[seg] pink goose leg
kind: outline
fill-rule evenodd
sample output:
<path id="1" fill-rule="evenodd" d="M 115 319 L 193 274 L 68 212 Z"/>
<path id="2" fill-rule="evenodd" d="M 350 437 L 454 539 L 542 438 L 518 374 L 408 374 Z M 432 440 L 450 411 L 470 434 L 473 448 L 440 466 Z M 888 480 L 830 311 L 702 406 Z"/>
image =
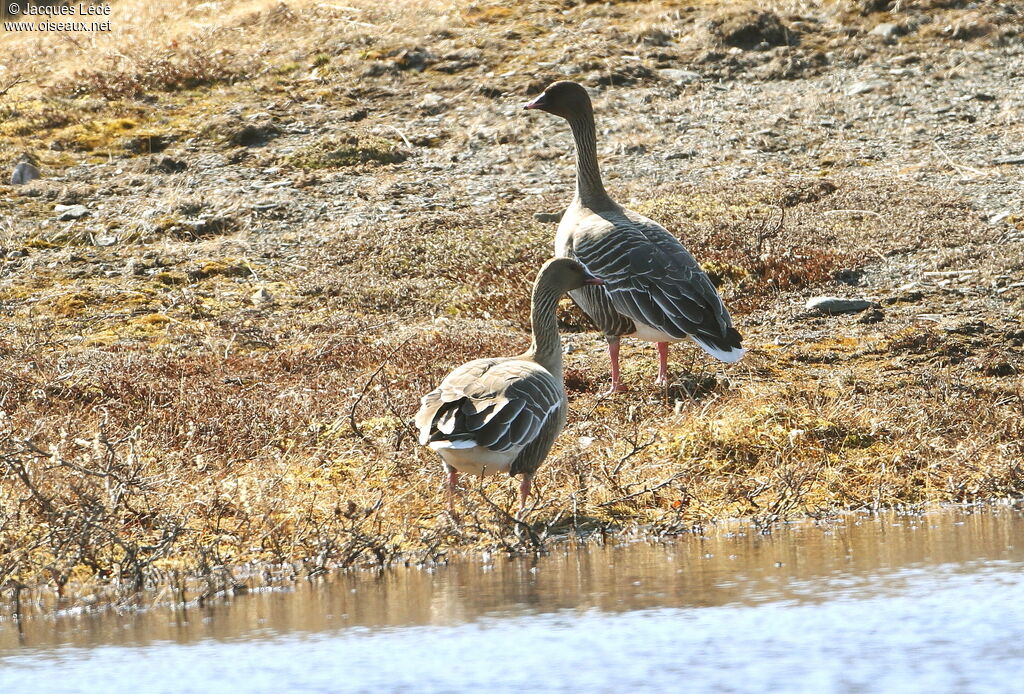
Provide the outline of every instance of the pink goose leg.
<path id="1" fill-rule="evenodd" d="M 628 390 L 621 382 L 619 362 L 619 352 L 620 344 L 618 339 L 608 342 L 608 350 L 610 362 L 612 383 L 610 389 L 603 395 L 607 396 L 617 392 L 623 392 Z"/>
<path id="2" fill-rule="evenodd" d="M 532 488 L 532 476 L 524 473 L 520 486 L 520 508 L 516 516 L 516 520 L 521 520 L 525 514 L 526 508 L 526 501 Z"/>
<path id="3" fill-rule="evenodd" d="M 668 354 L 669 344 L 666 342 L 656 342 L 659 360 L 659 366 L 658 375 L 654 385 L 666 385 L 668 382 Z"/>
<path id="4" fill-rule="evenodd" d="M 455 468 L 449 467 L 448 471 L 446 488 L 447 487 L 448 510 L 453 517 L 456 517 L 454 503 L 459 473 Z"/>

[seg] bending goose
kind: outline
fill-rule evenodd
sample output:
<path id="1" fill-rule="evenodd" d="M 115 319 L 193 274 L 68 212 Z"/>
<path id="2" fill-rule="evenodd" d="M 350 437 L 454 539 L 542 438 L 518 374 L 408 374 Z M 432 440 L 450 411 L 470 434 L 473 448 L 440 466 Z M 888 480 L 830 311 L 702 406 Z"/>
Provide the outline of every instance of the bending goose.
<path id="1" fill-rule="evenodd" d="M 436 389 L 423 397 L 414 422 L 420 432 L 420 443 L 439 452 L 448 474 L 448 504 L 451 511 L 459 472 L 484 476 L 503 472 L 523 476 L 520 488 L 520 515 L 524 510 L 533 477 L 565 423 L 567 404 L 563 378 L 561 347 L 556 320 L 556 304 L 564 293 L 588 285 L 598 285 L 602 282 L 577 261 L 565 258 L 552 258 L 539 271 L 533 288 L 531 316 L 533 340 L 529 349 L 519 356 L 479 359 L 466 363 L 449 374 Z"/>
<path id="2" fill-rule="evenodd" d="M 568 121 L 574 137 L 576 153 L 576 192 L 558 227 L 555 244 L 556 256 L 576 258 L 605 280 L 603 286 L 586 287 L 570 292 L 571 297 L 607 336 L 612 382 L 609 393 L 624 390 L 619 373 L 619 337 L 632 336 L 657 343 L 659 359 L 658 384 L 667 383 L 668 343 L 690 338 L 716 359 L 733 363 L 744 355 L 740 334 L 733 328 L 731 319 L 715 287 L 690 253 L 663 226 L 615 203 L 604 189 L 597 161 L 595 125 L 591 101 L 586 90 L 574 81 L 556 81 L 523 108 L 547 111 Z"/>

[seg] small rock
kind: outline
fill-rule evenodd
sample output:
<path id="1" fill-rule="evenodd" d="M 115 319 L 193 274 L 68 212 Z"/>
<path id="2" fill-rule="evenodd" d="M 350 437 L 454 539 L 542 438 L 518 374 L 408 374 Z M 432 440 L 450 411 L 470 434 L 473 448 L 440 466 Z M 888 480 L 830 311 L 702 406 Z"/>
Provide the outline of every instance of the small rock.
<path id="1" fill-rule="evenodd" d="M 857 322 L 863 324 L 874 324 L 883 321 L 885 317 L 883 311 L 877 309 L 873 309 L 866 312 L 858 318 Z"/>
<path id="2" fill-rule="evenodd" d="M 888 305 L 908 303 L 915 303 L 920 301 L 924 298 L 924 294 L 920 291 L 909 289 L 905 289 L 899 293 L 887 298 L 883 300 L 884 304 Z"/>
<path id="3" fill-rule="evenodd" d="M 789 45 L 794 39 L 793 32 L 772 12 L 751 10 L 734 11 L 709 22 L 709 30 L 719 38 L 724 45 L 746 50 L 756 48 L 766 43 L 768 47 Z"/>
<path id="4" fill-rule="evenodd" d="M 137 136 L 123 139 L 121 143 L 123 148 L 127 151 L 134 154 L 152 154 L 160 152 L 167 148 L 171 141 L 167 136 L 156 134 Z"/>
<path id="5" fill-rule="evenodd" d="M 118 237 L 111 235 L 98 235 L 94 237 L 94 244 L 98 247 L 107 247 L 115 245 L 118 241 Z"/>
<path id="6" fill-rule="evenodd" d="M 274 297 L 266 288 L 260 287 L 250 296 L 251 302 L 255 305 L 268 305 L 274 303 Z"/>
<path id="7" fill-rule="evenodd" d="M 395 58 L 394 65 L 402 70 L 412 70 L 420 72 L 424 71 L 428 66 L 436 62 L 434 55 L 427 51 L 416 48 L 400 51 Z"/>
<path id="8" fill-rule="evenodd" d="M 897 24 L 889 22 L 885 22 L 877 25 L 869 32 L 869 35 L 879 36 L 886 41 L 892 41 L 894 40 L 903 33 L 902 28 Z"/>
<path id="9" fill-rule="evenodd" d="M 535 220 L 544 223 L 559 223 L 562 217 L 562 213 L 551 213 L 539 212 L 534 215 Z"/>
<path id="10" fill-rule="evenodd" d="M 870 301 L 859 299 L 847 299 L 836 297 L 815 297 L 808 300 L 805 306 L 806 309 L 824 314 L 831 315 L 846 313 L 856 313 L 873 307 L 875 304 Z"/>
<path id="11" fill-rule="evenodd" d="M 1024 164 L 1024 154 L 1020 154 L 1018 155 L 1012 155 L 1000 157 L 993 160 L 993 163 L 998 165 L 1005 164 Z"/>
<path id="12" fill-rule="evenodd" d="M 663 160 L 690 159 L 694 158 L 697 154 L 697 150 L 680 150 L 676 151 L 668 152 L 663 155 Z"/>
<path id="13" fill-rule="evenodd" d="M 988 223 L 992 225 L 996 225 L 1001 223 L 1007 219 L 1012 213 L 1008 210 L 1005 210 L 995 214 L 988 219 Z"/>
<path id="14" fill-rule="evenodd" d="M 85 205 L 78 204 L 72 205 L 67 205 L 57 204 L 54 209 L 58 214 L 57 221 L 69 221 L 79 219 L 91 214 Z"/>
<path id="15" fill-rule="evenodd" d="M 667 68 L 657 70 L 658 75 L 667 81 L 680 85 L 688 84 L 699 81 L 701 77 L 700 73 L 679 69 Z"/>
<path id="16" fill-rule="evenodd" d="M 243 147 L 252 147 L 262 145 L 279 135 L 281 131 L 274 123 L 268 122 L 261 123 L 251 123 L 228 129 L 226 140 L 231 144 Z"/>
<path id="17" fill-rule="evenodd" d="M 433 93 L 428 93 L 422 98 L 418 104 L 418 108 L 423 112 L 429 115 L 435 115 L 441 113 L 446 109 L 446 105 L 444 97 L 439 94 Z"/>
<path id="18" fill-rule="evenodd" d="M 844 91 L 847 96 L 854 96 L 886 88 L 889 84 L 883 80 L 867 80 L 855 82 Z"/>
<path id="19" fill-rule="evenodd" d="M 39 169 L 30 161 L 24 160 L 18 163 L 14 168 L 10 181 L 11 185 L 19 185 L 24 184 L 41 177 Z"/>
<path id="20" fill-rule="evenodd" d="M 155 156 L 150 159 L 148 166 L 148 170 L 164 173 L 177 173 L 187 169 L 187 164 L 182 161 L 166 155 Z"/>

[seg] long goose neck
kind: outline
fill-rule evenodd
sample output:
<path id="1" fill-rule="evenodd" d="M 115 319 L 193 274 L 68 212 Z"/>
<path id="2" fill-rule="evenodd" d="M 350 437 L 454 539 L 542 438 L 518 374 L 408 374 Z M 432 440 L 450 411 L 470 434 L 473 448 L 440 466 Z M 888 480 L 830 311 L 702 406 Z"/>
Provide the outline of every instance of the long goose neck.
<path id="1" fill-rule="evenodd" d="M 557 325 L 556 310 L 561 293 L 538 281 L 533 290 L 531 319 L 533 336 L 531 347 L 526 355 L 550 372 L 558 381 L 562 382 L 562 357 L 560 339 Z"/>
<path id="2" fill-rule="evenodd" d="M 573 134 L 576 152 L 576 196 L 584 206 L 592 210 L 609 209 L 615 205 L 605 190 L 602 181 L 597 158 L 596 129 L 592 110 L 588 108 L 568 120 Z"/>

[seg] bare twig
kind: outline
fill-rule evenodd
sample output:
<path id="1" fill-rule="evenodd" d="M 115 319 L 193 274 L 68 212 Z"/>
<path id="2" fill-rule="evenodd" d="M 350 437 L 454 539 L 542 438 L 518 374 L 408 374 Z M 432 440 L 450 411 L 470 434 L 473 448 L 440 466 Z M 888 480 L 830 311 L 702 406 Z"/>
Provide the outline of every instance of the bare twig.
<path id="1" fill-rule="evenodd" d="M 517 518 L 499 506 L 487 496 L 483 489 L 482 477 L 481 482 L 477 490 L 480 496 L 490 508 L 494 511 L 505 521 L 525 531 L 532 545 L 536 548 L 542 547 L 542 541 L 529 524 Z"/>
<path id="2" fill-rule="evenodd" d="M 626 440 L 632 447 L 630 451 L 623 456 L 619 458 L 611 473 L 613 477 L 619 473 L 624 463 L 630 458 L 654 444 L 657 440 L 656 434 L 648 441 L 642 444 L 638 444 L 635 438 L 626 437 Z"/>
<path id="3" fill-rule="evenodd" d="M 684 476 L 683 473 L 678 473 L 657 484 L 639 491 L 605 502 L 598 504 L 599 507 L 605 507 L 643 495 L 656 491 L 668 485 Z"/>
<path id="4" fill-rule="evenodd" d="M 758 227 L 755 244 L 755 257 L 759 258 L 762 254 L 763 246 L 764 242 L 776 238 L 782 230 L 785 218 L 786 209 L 783 205 L 778 203 L 774 206 L 779 210 L 780 214 L 778 220 L 774 226 L 769 227 L 767 220 L 763 221 Z"/>
<path id="5" fill-rule="evenodd" d="M 0 97 L 6 96 L 7 93 L 16 86 L 26 82 L 26 80 L 19 76 L 17 76 L 5 84 L 0 88 Z"/>
<path id="6" fill-rule="evenodd" d="M 379 366 L 367 380 L 360 393 L 351 407 L 349 413 L 349 420 L 352 431 L 362 440 L 366 440 L 366 436 L 361 431 L 355 419 L 355 414 L 358 406 L 366 394 L 373 380 L 380 374 L 387 364 L 399 351 L 403 347 L 413 338 L 409 337 L 392 350 L 381 362 Z"/>
<path id="7" fill-rule="evenodd" d="M 883 215 L 875 211 L 863 209 L 835 209 L 822 212 L 823 215 L 841 214 L 855 214 L 873 216 L 882 219 Z"/>
<path id="8" fill-rule="evenodd" d="M 977 176 L 984 175 L 984 172 L 972 167 L 967 166 L 956 163 L 938 143 L 939 142 L 933 140 L 932 144 L 948 163 L 959 173 L 962 178 L 969 178 L 964 172 L 967 171 Z"/>
<path id="9" fill-rule="evenodd" d="M 411 142 L 408 139 L 403 132 L 396 127 L 391 125 L 386 126 L 399 135 L 407 147 L 412 148 L 413 146 Z"/>

